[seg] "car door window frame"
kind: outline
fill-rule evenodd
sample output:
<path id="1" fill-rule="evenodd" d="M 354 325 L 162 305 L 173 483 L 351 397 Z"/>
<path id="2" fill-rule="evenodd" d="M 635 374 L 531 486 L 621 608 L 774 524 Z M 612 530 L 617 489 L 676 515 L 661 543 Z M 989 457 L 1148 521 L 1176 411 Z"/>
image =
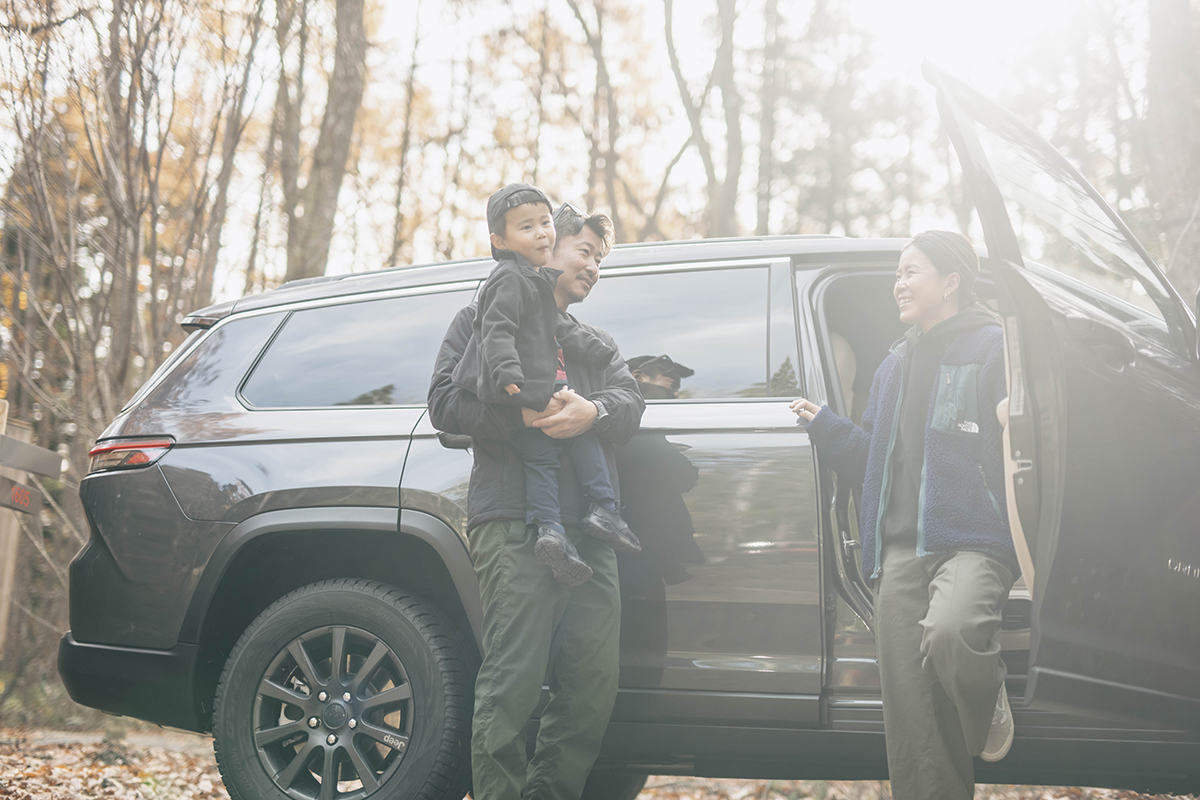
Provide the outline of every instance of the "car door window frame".
<path id="1" fill-rule="evenodd" d="M 764 323 L 764 347 L 766 352 L 764 370 L 765 390 L 770 392 L 772 320 L 777 300 L 775 295 L 777 270 L 791 270 L 791 261 L 785 256 L 769 257 L 749 259 L 736 259 L 602 268 L 600 279 L 646 275 L 741 269 L 760 269 L 766 271 L 767 287 L 763 299 L 765 308 Z M 645 399 L 646 405 L 669 405 L 719 403 L 749 403 L 782 402 L 786 397 L 765 395 L 757 397 L 716 396 L 679 398 Z M 799 326 L 798 309 L 793 280 L 791 280 L 791 318 L 788 323 L 793 338 L 798 383 L 803 386 L 803 357 L 798 334 Z M 618 349 L 622 343 L 617 339 Z M 587 321 L 585 312 L 583 321 Z"/>
<path id="2" fill-rule="evenodd" d="M 284 319 L 264 345 L 249 368 L 239 381 L 235 394 L 239 403 L 250 412 L 321 410 L 333 410 L 346 411 L 372 409 L 425 408 L 425 402 L 365 405 L 257 406 L 242 393 L 264 358 L 296 312 L 312 309 L 379 301 L 405 297 L 427 296 L 457 292 L 472 292 L 463 307 L 473 302 L 482 281 L 470 280 L 451 283 L 423 286 L 305 301 L 287 305 L 270 307 L 237 316 L 239 318 L 271 313 L 286 312 Z"/>

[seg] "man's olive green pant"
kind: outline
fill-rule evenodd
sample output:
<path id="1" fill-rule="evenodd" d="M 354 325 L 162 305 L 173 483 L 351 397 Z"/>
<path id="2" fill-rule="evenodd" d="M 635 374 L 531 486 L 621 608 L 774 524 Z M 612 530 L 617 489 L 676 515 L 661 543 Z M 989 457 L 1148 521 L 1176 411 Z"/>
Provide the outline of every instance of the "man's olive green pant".
<path id="1" fill-rule="evenodd" d="M 985 747 L 998 694 L 1006 674 L 998 639 L 1001 613 L 1014 580 L 1008 567 L 979 552 L 961 551 L 948 555 L 917 558 L 914 545 L 898 543 L 885 546 L 881 575 L 875 589 L 875 636 L 880 672 L 889 773 L 894 800 L 955 800 L 974 797 L 974 758 Z"/>
<path id="2" fill-rule="evenodd" d="M 477 800 L 577 800 L 594 762 L 614 704 L 618 682 L 620 601 L 615 554 L 609 546 L 569 525 L 566 533 L 595 573 L 590 580 L 574 588 L 563 586 L 534 554 L 535 531 L 522 520 L 500 520 L 482 524 L 470 532 L 470 550 L 482 595 L 484 658 L 477 678 L 472 741 L 473 797 Z M 544 679 L 550 688 L 550 701 L 542 713 L 533 759 L 528 759 L 525 728 L 538 703 Z"/>

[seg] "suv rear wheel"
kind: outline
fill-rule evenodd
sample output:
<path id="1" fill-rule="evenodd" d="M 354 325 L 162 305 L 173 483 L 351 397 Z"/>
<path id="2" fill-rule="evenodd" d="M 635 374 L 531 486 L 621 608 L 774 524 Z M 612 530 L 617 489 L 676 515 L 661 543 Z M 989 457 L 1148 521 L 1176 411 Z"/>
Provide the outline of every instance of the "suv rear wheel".
<path id="1" fill-rule="evenodd" d="M 375 795 L 412 800 L 459 800 L 469 787 L 469 752 L 474 656 L 429 604 L 386 585 L 360 580 L 336 580 L 313 584 L 290 593 L 262 612 L 242 635 L 226 663 L 216 694 L 213 725 L 216 757 L 228 791 L 234 800 L 270 798 L 305 800 L 355 800 Z"/>

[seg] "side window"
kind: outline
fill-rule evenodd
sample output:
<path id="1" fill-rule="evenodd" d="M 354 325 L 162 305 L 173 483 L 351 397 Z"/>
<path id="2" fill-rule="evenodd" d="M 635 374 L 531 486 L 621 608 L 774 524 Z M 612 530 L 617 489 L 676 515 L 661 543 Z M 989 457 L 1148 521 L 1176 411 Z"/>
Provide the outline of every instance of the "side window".
<path id="1" fill-rule="evenodd" d="M 768 333 L 769 271 L 764 267 L 701 270 L 654 274 L 602 275 L 601 281 L 577 312 L 582 320 L 607 330 L 614 337 L 624 358 L 631 363 L 650 363 L 664 356 L 685 368 L 678 392 L 679 398 L 714 398 L 759 397 L 768 395 Z"/>
<path id="2" fill-rule="evenodd" d="M 245 383 L 241 394 L 248 403 L 260 408 L 424 404 L 436 355 L 449 322 L 457 311 L 471 302 L 473 290 L 441 293 L 355 302 L 296 311 L 290 316 Z"/>

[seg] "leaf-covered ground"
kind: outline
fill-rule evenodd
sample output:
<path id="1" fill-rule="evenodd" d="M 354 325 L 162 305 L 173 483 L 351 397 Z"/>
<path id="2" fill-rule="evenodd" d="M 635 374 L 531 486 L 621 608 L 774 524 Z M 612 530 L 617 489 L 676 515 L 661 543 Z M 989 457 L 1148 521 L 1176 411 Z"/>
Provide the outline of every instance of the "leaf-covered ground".
<path id="1" fill-rule="evenodd" d="M 0 798 L 7 800 L 75 800 L 79 798 L 113 798 L 117 800 L 190 800 L 204 798 L 229 798 L 220 781 L 208 738 L 172 732 L 131 733 L 119 741 L 104 741 L 100 733 L 88 734 L 0 729 Z M 884 782 L 745 781 L 652 776 L 638 800 L 880 800 L 891 797 Z M 1144 800 L 1136 793 L 1069 787 L 1031 787 L 979 786 L 976 800 L 1101 800 Z"/>

